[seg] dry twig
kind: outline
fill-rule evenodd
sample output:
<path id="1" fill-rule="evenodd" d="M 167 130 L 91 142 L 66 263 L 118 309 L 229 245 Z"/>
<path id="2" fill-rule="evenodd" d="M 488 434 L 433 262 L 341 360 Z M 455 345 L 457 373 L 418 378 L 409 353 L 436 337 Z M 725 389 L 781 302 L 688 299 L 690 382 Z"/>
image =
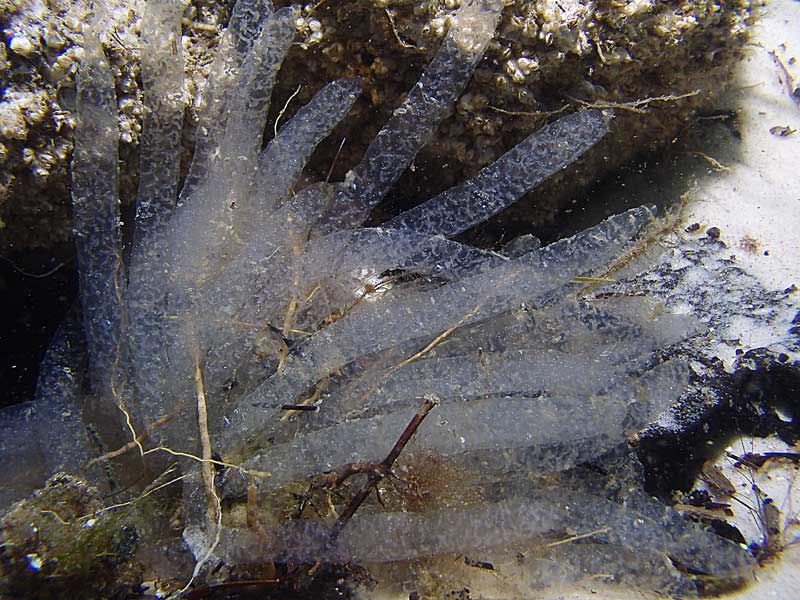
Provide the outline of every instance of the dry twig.
<path id="1" fill-rule="evenodd" d="M 202 460 L 201 464 L 203 478 L 209 502 L 207 514 L 207 527 L 210 532 L 213 528 L 214 536 L 205 554 L 195 565 L 191 577 L 184 587 L 178 592 L 178 596 L 182 595 L 191 586 L 203 567 L 213 554 L 220 541 L 222 526 L 222 511 L 221 500 L 215 489 L 215 473 L 212 463 L 212 451 L 208 425 L 208 417 L 205 393 L 200 362 L 200 355 L 193 328 L 190 323 L 189 336 L 194 342 L 192 350 L 194 355 L 195 369 L 194 374 L 197 400 L 198 426 L 200 436 Z"/>
<path id="2" fill-rule="evenodd" d="M 645 98 L 633 101 L 621 103 L 603 101 L 589 102 L 569 96 L 570 99 L 588 108 L 603 109 L 616 109 L 625 110 L 639 114 L 645 114 L 649 105 L 653 102 L 671 102 L 699 95 L 701 90 L 699 90 L 678 95 L 665 95 Z"/>
<path id="3" fill-rule="evenodd" d="M 347 466 L 347 474 L 337 477 L 337 482 L 341 483 L 344 479 L 357 472 L 369 472 L 368 478 L 351 500 L 345 510 L 332 527 L 329 540 L 329 544 L 334 544 L 341 532 L 364 501 L 379 482 L 390 473 L 393 464 L 431 410 L 439 403 L 434 397 L 428 397 L 411 420 L 386 457 L 378 464 L 362 463 Z"/>
<path id="4" fill-rule="evenodd" d="M 149 437 L 150 431 L 167 423 L 173 419 L 178 413 L 174 412 L 153 422 L 148 428 L 143 431 L 134 439 L 116 450 L 108 452 L 89 461 L 87 468 L 92 466 L 96 463 L 116 458 L 126 453 L 134 448 L 142 448 L 142 443 Z M 146 451 L 141 453 L 143 457 L 149 451 Z"/>

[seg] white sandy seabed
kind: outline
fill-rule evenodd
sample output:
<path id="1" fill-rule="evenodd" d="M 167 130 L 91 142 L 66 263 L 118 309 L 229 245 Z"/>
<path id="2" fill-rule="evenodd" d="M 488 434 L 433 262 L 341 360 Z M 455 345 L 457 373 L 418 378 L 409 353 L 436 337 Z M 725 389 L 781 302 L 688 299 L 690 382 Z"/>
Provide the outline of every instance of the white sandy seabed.
<path id="1" fill-rule="evenodd" d="M 783 290 L 794 284 L 800 288 L 800 26 L 800 3 L 796 0 L 768 0 L 754 29 L 752 38 L 723 108 L 734 110 L 740 138 L 728 137 L 729 148 L 718 146 L 698 149 L 708 158 L 720 158 L 721 168 L 711 167 L 707 176 L 697 178 L 690 189 L 684 224 L 700 223 L 700 233 L 717 226 L 727 247 L 719 251 L 727 256 L 735 254 L 737 264 L 760 281 L 766 290 Z M 737 489 L 737 497 L 744 503 L 757 504 L 752 487 L 757 484 L 763 495 L 773 499 L 779 509 L 785 547 L 779 556 L 758 571 L 755 583 L 745 589 L 723 596 L 727 600 L 800 599 L 800 471 L 796 464 L 783 464 L 748 472 L 736 468 L 729 459 L 722 458 L 717 465 Z M 774 345 L 769 328 L 755 327 L 747 318 L 733 321 L 724 337 L 742 340 L 745 349 Z M 777 438 L 757 440 L 746 438 L 734 441 L 730 449 L 733 454 L 792 451 Z M 733 502 L 734 522 L 748 541 L 759 540 L 762 528 L 753 513 L 740 503 Z M 593 598 L 642 598 L 642 593 L 604 590 L 570 592 L 558 591 L 546 597 L 579 600 Z M 729 368 L 734 357 L 733 351 L 720 346 L 720 354 Z"/>
<path id="2" fill-rule="evenodd" d="M 739 69 L 735 86 L 727 100 L 729 108 L 734 109 L 741 133 L 735 164 L 724 165 L 730 169 L 700 182 L 693 194 L 686 220 L 719 227 L 731 246 L 740 245 L 736 260 L 769 290 L 784 289 L 795 283 L 800 288 L 800 28 L 800 2 L 793 0 L 769 0 L 755 28 L 753 40 Z M 741 600 L 774 598 L 787 600 L 800 597 L 800 542 L 795 520 L 800 516 L 800 481 L 796 465 L 785 464 L 756 475 L 759 487 L 775 501 L 780 511 L 786 547 L 779 558 L 758 572 L 756 584 L 726 597 Z M 734 442 L 732 449 L 738 455 L 744 447 L 749 452 L 786 451 L 786 447 L 778 440 L 745 440 Z M 733 472 L 731 462 L 719 462 L 744 499 L 752 492 L 753 478 Z M 738 527 L 749 538 L 759 534 L 750 511 L 736 506 Z M 769 344 L 772 340 L 760 338 L 764 332 L 744 330 L 736 333 L 752 347 Z M 759 251 L 741 252 L 742 240 L 757 240 Z"/>

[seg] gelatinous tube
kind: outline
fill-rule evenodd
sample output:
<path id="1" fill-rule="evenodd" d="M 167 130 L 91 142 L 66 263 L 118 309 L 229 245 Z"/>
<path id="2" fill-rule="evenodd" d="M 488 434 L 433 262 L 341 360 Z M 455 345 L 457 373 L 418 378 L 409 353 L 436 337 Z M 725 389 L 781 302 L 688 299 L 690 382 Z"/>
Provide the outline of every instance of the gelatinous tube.
<path id="1" fill-rule="evenodd" d="M 432 138 L 438 125 L 451 110 L 454 103 L 465 87 L 493 34 L 503 5 L 496 0 L 468 0 L 454 16 L 452 25 L 439 50 L 405 100 L 371 142 L 361 162 L 346 177 L 336 202 L 328 213 L 331 223 L 357 225 L 364 221 L 373 207 L 377 205 L 420 150 Z"/>
<path id="2" fill-rule="evenodd" d="M 647 579 L 647 561 L 659 563 L 650 571 L 669 589 L 693 591 L 688 572 L 737 578 L 752 565 L 746 551 L 711 534 L 637 491 L 633 466 L 617 480 L 581 466 L 590 462 L 612 472 L 628 449 L 627 440 L 675 402 L 687 386 L 691 370 L 681 358 L 664 361 L 661 350 L 697 332 L 698 324 L 647 299 L 583 293 L 575 276 L 594 275 L 627 252 L 652 213 L 648 207 L 634 209 L 544 248 L 532 237 L 507 244 L 500 254 L 447 239 L 495 214 L 558 169 L 572 162 L 606 133 L 609 116 L 595 110 L 576 112 L 536 132 L 467 182 L 374 229 L 360 226 L 446 117 L 491 39 L 502 5 L 494 0 L 464 0 L 434 60 L 343 183 L 300 186 L 300 176 L 316 145 L 331 132 L 358 96 L 358 83 L 341 79 L 326 86 L 261 148 L 273 82 L 294 36 L 296 14 L 289 8 L 273 12 L 268 0 L 239 0 L 197 107 L 201 114 L 194 160 L 174 211 L 180 119 L 180 55 L 172 49 L 179 30 L 179 4 L 173 0 L 155 0 L 142 21 L 144 44 L 152 46 L 143 66 L 146 105 L 138 212 L 128 275 L 123 277 L 116 184 L 117 115 L 111 75 L 91 35 L 78 79 L 78 118 L 73 185 L 84 335 L 56 340 L 44 363 L 36 405 L 0 418 L 0 463 L 18 460 L 9 425 L 32 438 L 50 428 L 52 447 L 22 442 L 35 475 L 87 462 L 86 429 L 127 407 L 122 449 L 140 450 L 148 468 L 169 451 L 179 456 L 185 538 L 198 559 L 221 558 L 234 568 L 253 560 L 296 560 L 373 563 L 469 552 L 511 552 L 586 533 L 582 546 L 557 574 L 564 580 L 605 567 L 634 586 Z M 368 495 L 375 465 L 384 462 L 432 394 L 438 401 L 378 483 L 384 505 Z M 221 485 L 204 487 L 196 457 L 222 456 Z M 225 498 L 223 527 L 206 520 L 210 491 Z M 82 397 L 80 338 L 86 341 L 93 394 Z M 363 470 L 341 486 L 330 472 L 354 463 Z M 328 518 L 344 507 L 350 519 L 332 535 Z M 230 528 L 246 496 L 248 530 Z M 313 495 L 325 496 L 330 506 L 308 519 Z M 119 430 L 96 440 L 119 449 Z M 545 565 L 559 560 L 555 549 L 537 554 Z M 118 402 L 94 411 L 93 398 Z M 627 570 L 620 555 L 638 561 Z M 96 483 L 108 480 L 84 471 Z M 363 501 L 351 512 L 351 497 Z"/>
<path id="3" fill-rule="evenodd" d="M 277 134 L 260 154 L 252 193 L 260 211 L 270 212 L 286 198 L 290 190 L 296 185 L 302 170 L 319 142 L 326 138 L 348 111 L 357 98 L 360 91 L 360 84 L 357 80 L 341 79 L 332 82 L 321 89 Z"/>
<path id="4" fill-rule="evenodd" d="M 567 273 L 561 258 L 544 261 L 538 265 L 531 257 L 504 262 L 495 268 L 441 287 L 435 290 L 413 293 L 372 305 L 361 305 L 347 316 L 314 335 L 296 356 L 291 356 L 280 376 L 268 379 L 249 396 L 244 398 L 230 417 L 226 433 L 229 440 L 254 436 L 267 423 L 271 422 L 279 406 L 291 401 L 325 375 L 363 355 L 379 351 L 413 339 L 420 339 L 422 348 L 431 340 L 425 336 L 436 336 L 447 330 L 485 319 L 524 303 L 535 305 L 566 283 L 567 277 L 593 270 L 617 257 L 646 221 L 649 213 L 641 209 L 635 209 L 608 219 L 599 225 L 558 244 L 565 249 L 564 264 L 572 257 L 571 273 Z M 542 253 L 549 257 L 548 248 Z"/>
<path id="5" fill-rule="evenodd" d="M 84 58 L 77 76 L 77 108 L 79 123 L 75 138 L 75 147 L 72 165 L 72 191 L 73 223 L 79 272 L 79 284 L 83 323 L 91 367 L 91 381 L 96 393 L 110 396 L 116 374 L 114 365 L 119 360 L 123 297 L 124 267 L 122 263 L 118 193 L 117 189 L 118 133 L 116 100 L 110 68 L 94 35 L 87 35 Z"/>
<path id="6" fill-rule="evenodd" d="M 537 398 L 494 398 L 464 402 L 453 401 L 440 405 L 431 419 L 425 421 L 415 435 L 415 447 L 443 458 L 476 451 L 489 450 L 499 453 L 506 449 L 570 444 L 585 437 L 607 435 L 609 439 L 621 438 L 626 405 L 609 397 L 599 396 L 584 398 L 557 397 Z M 308 434 L 287 445 L 276 445 L 244 463 L 245 468 L 266 471 L 274 464 L 281 464 L 281 470 L 262 483 L 267 489 L 302 478 L 305 473 L 319 473 L 338 468 L 348 463 L 380 461 L 390 450 L 397 435 L 417 410 L 413 407 L 367 419 L 354 420 Z M 227 490 L 234 494 L 238 488 L 231 482 Z M 340 444 L 338 440 L 348 440 L 348 444 Z"/>
<path id="7" fill-rule="evenodd" d="M 177 211 L 173 226 L 174 269 L 176 276 L 176 287 L 183 290 L 196 289 L 221 271 L 235 258 L 242 243 L 237 227 L 252 213 L 247 208 L 251 200 L 249 193 L 261 144 L 259 136 L 252 133 L 263 130 L 275 75 L 295 34 L 293 9 L 287 7 L 272 14 L 263 22 L 261 32 L 248 55 L 244 58 L 235 84 L 240 90 L 228 98 L 224 109 L 225 124 L 218 143 L 212 150 L 203 181 L 196 184 L 191 194 L 191 203 L 185 203 Z M 238 210 L 240 205 L 246 210 Z"/>
<path id="8" fill-rule="evenodd" d="M 325 525 L 318 521 L 291 522 L 270 532 L 266 536 L 240 529 L 223 529 L 217 552 L 228 561 L 236 564 L 248 557 L 252 560 L 281 556 L 304 560 L 324 559 L 333 562 L 373 563 L 406 560 L 435 555 L 472 553 L 504 546 L 518 547 L 541 540 L 567 538 L 566 531 L 594 532 L 591 539 L 637 551 L 641 549 L 649 559 L 657 551 L 665 562 L 669 556 L 679 560 L 682 567 L 716 577 L 748 578 L 755 563 L 745 549 L 708 531 L 654 501 L 642 498 L 640 502 L 622 504 L 576 491 L 564 494 L 562 489 L 540 487 L 524 496 L 514 496 L 500 501 L 435 510 L 424 513 L 372 512 L 355 517 L 343 530 L 336 545 L 331 545 Z M 185 536 L 190 540 L 203 534 L 189 530 Z"/>
<path id="9" fill-rule="evenodd" d="M 145 114 L 140 149 L 139 189 L 137 199 L 135 236 L 129 262 L 127 306 L 133 369 L 137 371 L 136 381 L 137 397 L 142 405 L 141 414 L 161 414 L 164 407 L 161 385 L 165 367 L 169 361 L 167 354 L 173 323 L 165 322 L 163 316 L 167 307 L 166 293 L 171 275 L 168 267 L 171 257 L 168 224 L 176 206 L 181 144 L 181 136 L 184 108 L 180 18 L 185 7 L 183 0 L 159 0 L 147 3 L 142 20 L 142 39 L 147 51 L 142 53 L 142 78 L 145 105 L 150 108 Z"/>
<path id="10" fill-rule="evenodd" d="M 424 422 L 416 433 L 415 448 L 444 459 L 478 451 L 488 455 L 482 462 L 500 472 L 519 471 L 523 464 L 533 470 L 547 466 L 549 471 L 562 470 L 611 448 L 629 432 L 639 430 L 679 397 L 687 382 L 687 367 L 680 363 L 665 363 L 648 372 L 641 379 L 626 378 L 615 383 L 586 380 L 583 384 L 590 389 L 581 394 L 566 395 L 566 390 L 543 394 L 510 394 L 488 381 L 481 397 L 456 396 L 442 401 L 432 418 Z M 306 433 L 287 444 L 275 444 L 243 464 L 246 468 L 262 471 L 269 470 L 271 464 L 279 464 L 282 469 L 263 483 L 263 489 L 269 489 L 303 477 L 304 472 L 321 473 L 349 463 L 378 461 L 386 455 L 394 442 L 392 432 L 402 431 L 419 402 L 403 403 L 401 399 L 368 419 L 341 415 L 337 425 Z M 547 450 L 538 456 L 549 457 L 549 463 L 534 464 L 538 452 L 508 453 L 516 449 L 556 447 L 570 448 L 559 462 L 552 460 L 553 450 Z M 235 479 L 228 484 L 227 493 L 242 492 Z M 569 373 L 576 373 L 575 367 L 564 358 L 562 368 Z M 444 381 L 459 381 L 458 373 L 442 374 Z M 599 391 L 605 383 L 608 389 L 604 394 Z M 584 440 L 591 440 L 591 445 L 581 446 Z M 474 464 L 470 472 L 477 472 Z M 586 452 L 575 452 L 582 447 Z M 434 384 L 426 387 L 436 389 Z"/>
<path id="11" fill-rule="evenodd" d="M 566 116 L 534 133 L 463 184 L 454 187 L 391 220 L 384 226 L 452 237 L 500 212 L 554 173 L 576 160 L 607 133 L 609 117 L 597 110 L 585 110 Z"/>
<path id="12" fill-rule="evenodd" d="M 74 305 L 59 328 L 40 365 L 32 414 L 33 438 L 41 443 L 41 451 L 49 473 L 63 472 L 81 473 L 94 454 L 85 424 L 90 415 L 84 414 L 84 404 L 81 397 L 82 385 L 87 372 L 86 347 L 80 325 L 80 311 L 78 305 Z"/>
<path id="13" fill-rule="evenodd" d="M 261 33 L 263 21 L 273 12 L 271 0 L 237 0 L 234 5 L 229 24 L 222 36 L 219 47 L 211 67 L 207 84 L 200 92 L 196 103 L 200 109 L 195 148 L 190 169 L 180 193 L 181 203 L 191 198 L 207 179 L 212 159 L 223 135 L 226 118 L 226 112 L 231 94 L 239 89 L 234 83 L 240 76 L 240 70 L 244 59 L 250 52 L 256 40 Z"/>
<path id="14" fill-rule="evenodd" d="M 3 486 L 0 486 L 0 506 L 6 507 L 13 503 L 26 497 L 34 490 L 42 486 L 46 479 L 52 474 L 50 470 L 50 465 L 41 451 L 40 424 L 33 401 L 0 408 L 0 464 L 4 471 Z M 24 468 L 18 467 L 24 464 Z"/>
<path id="15" fill-rule="evenodd" d="M 140 146 L 139 186 L 136 211 L 136 250 L 140 252 L 153 245 L 152 232 L 163 228 L 174 209 L 177 200 L 178 172 L 180 161 L 180 144 L 184 107 L 183 84 L 183 61 L 180 38 L 180 18 L 184 9 L 184 0 L 158 0 L 147 3 L 142 19 L 142 41 L 146 51 L 142 53 L 142 83 L 144 91 L 144 104 L 149 108 L 144 116 Z M 146 263 L 150 257 L 142 257 L 132 263 Z"/>

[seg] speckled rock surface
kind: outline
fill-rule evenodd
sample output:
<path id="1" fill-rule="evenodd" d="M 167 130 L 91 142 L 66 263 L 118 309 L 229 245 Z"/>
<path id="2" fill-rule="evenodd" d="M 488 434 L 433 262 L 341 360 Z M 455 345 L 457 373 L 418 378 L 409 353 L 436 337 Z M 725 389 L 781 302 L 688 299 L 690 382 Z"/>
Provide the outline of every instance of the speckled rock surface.
<path id="1" fill-rule="evenodd" d="M 624 103 L 664 96 L 692 96 L 641 103 L 620 111 L 614 131 L 597 151 L 537 194 L 536 202 L 524 202 L 503 218 L 505 226 L 547 221 L 559 203 L 632 156 L 668 144 L 700 106 L 705 108 L 723 87 L 744 39 L 756 1 L 701 2 L 682 0 L 676 2 L 563 0 L 532 3 L 521 1 L 507 3 L 498 33 L 452 117 L 443 124 L 437 141 L 422 153 L 401 182 L 402 193 L 389 200 L 389 213 L 454 184 L 494 159 L 557 112 L 584 102 Z M 0 78 L 4 89 L 0 104 L 0 247 L 6 256 L 65 240 L 70 234 L 67 170 L 72 147 L 75 70 L 81 56 L 81 27 L 90 11 L 86 0 L 0 1 Z M 363 154 L 363 149 L 432 56 L 459 1 L 353 0 L 341 2 L 319 2 L 298 8 L 298 39 L 280 74 L 269 128 L 285 120 L 328 80 L 345 75 L 361 77 L 365 91 L 349 117 L 312 160 L 310 170 L 339 177 Z M 106 28 L 100 39 L 114 68 L 119 100 L 123 198 L 131 198 L 136 186 L 137 147 L 142 111 L 139 66 L 139 17 L 129 3 L 113 0 L 107 3 Z M 182 43 L 186 60 L 185 99 L 189 108 L 184 143 L 192 146 L 194 119 L 193 104 L 233 2 L 191 1 L 185 14 Z"/>

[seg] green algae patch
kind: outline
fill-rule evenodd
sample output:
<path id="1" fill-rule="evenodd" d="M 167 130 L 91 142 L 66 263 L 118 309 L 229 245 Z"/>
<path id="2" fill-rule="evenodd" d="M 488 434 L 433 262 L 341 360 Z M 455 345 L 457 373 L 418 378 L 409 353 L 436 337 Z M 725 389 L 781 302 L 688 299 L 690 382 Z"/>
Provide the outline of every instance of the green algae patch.
<path id="1" fill-rule="evenodd" d="M 58 473 L 48 481 L 45 487 L 12 507 L 2 518 L 0 574 L 3 582 L 0 592 L 8 597 L 60 598 L 68 597 L 99 598 L 126 597 L 139 586 L 141 571 L 134 559 L 139 535 L 133 521 L 133 511 L 102 511 L 103 505 L 98 491 L 76 477 Z"/>

